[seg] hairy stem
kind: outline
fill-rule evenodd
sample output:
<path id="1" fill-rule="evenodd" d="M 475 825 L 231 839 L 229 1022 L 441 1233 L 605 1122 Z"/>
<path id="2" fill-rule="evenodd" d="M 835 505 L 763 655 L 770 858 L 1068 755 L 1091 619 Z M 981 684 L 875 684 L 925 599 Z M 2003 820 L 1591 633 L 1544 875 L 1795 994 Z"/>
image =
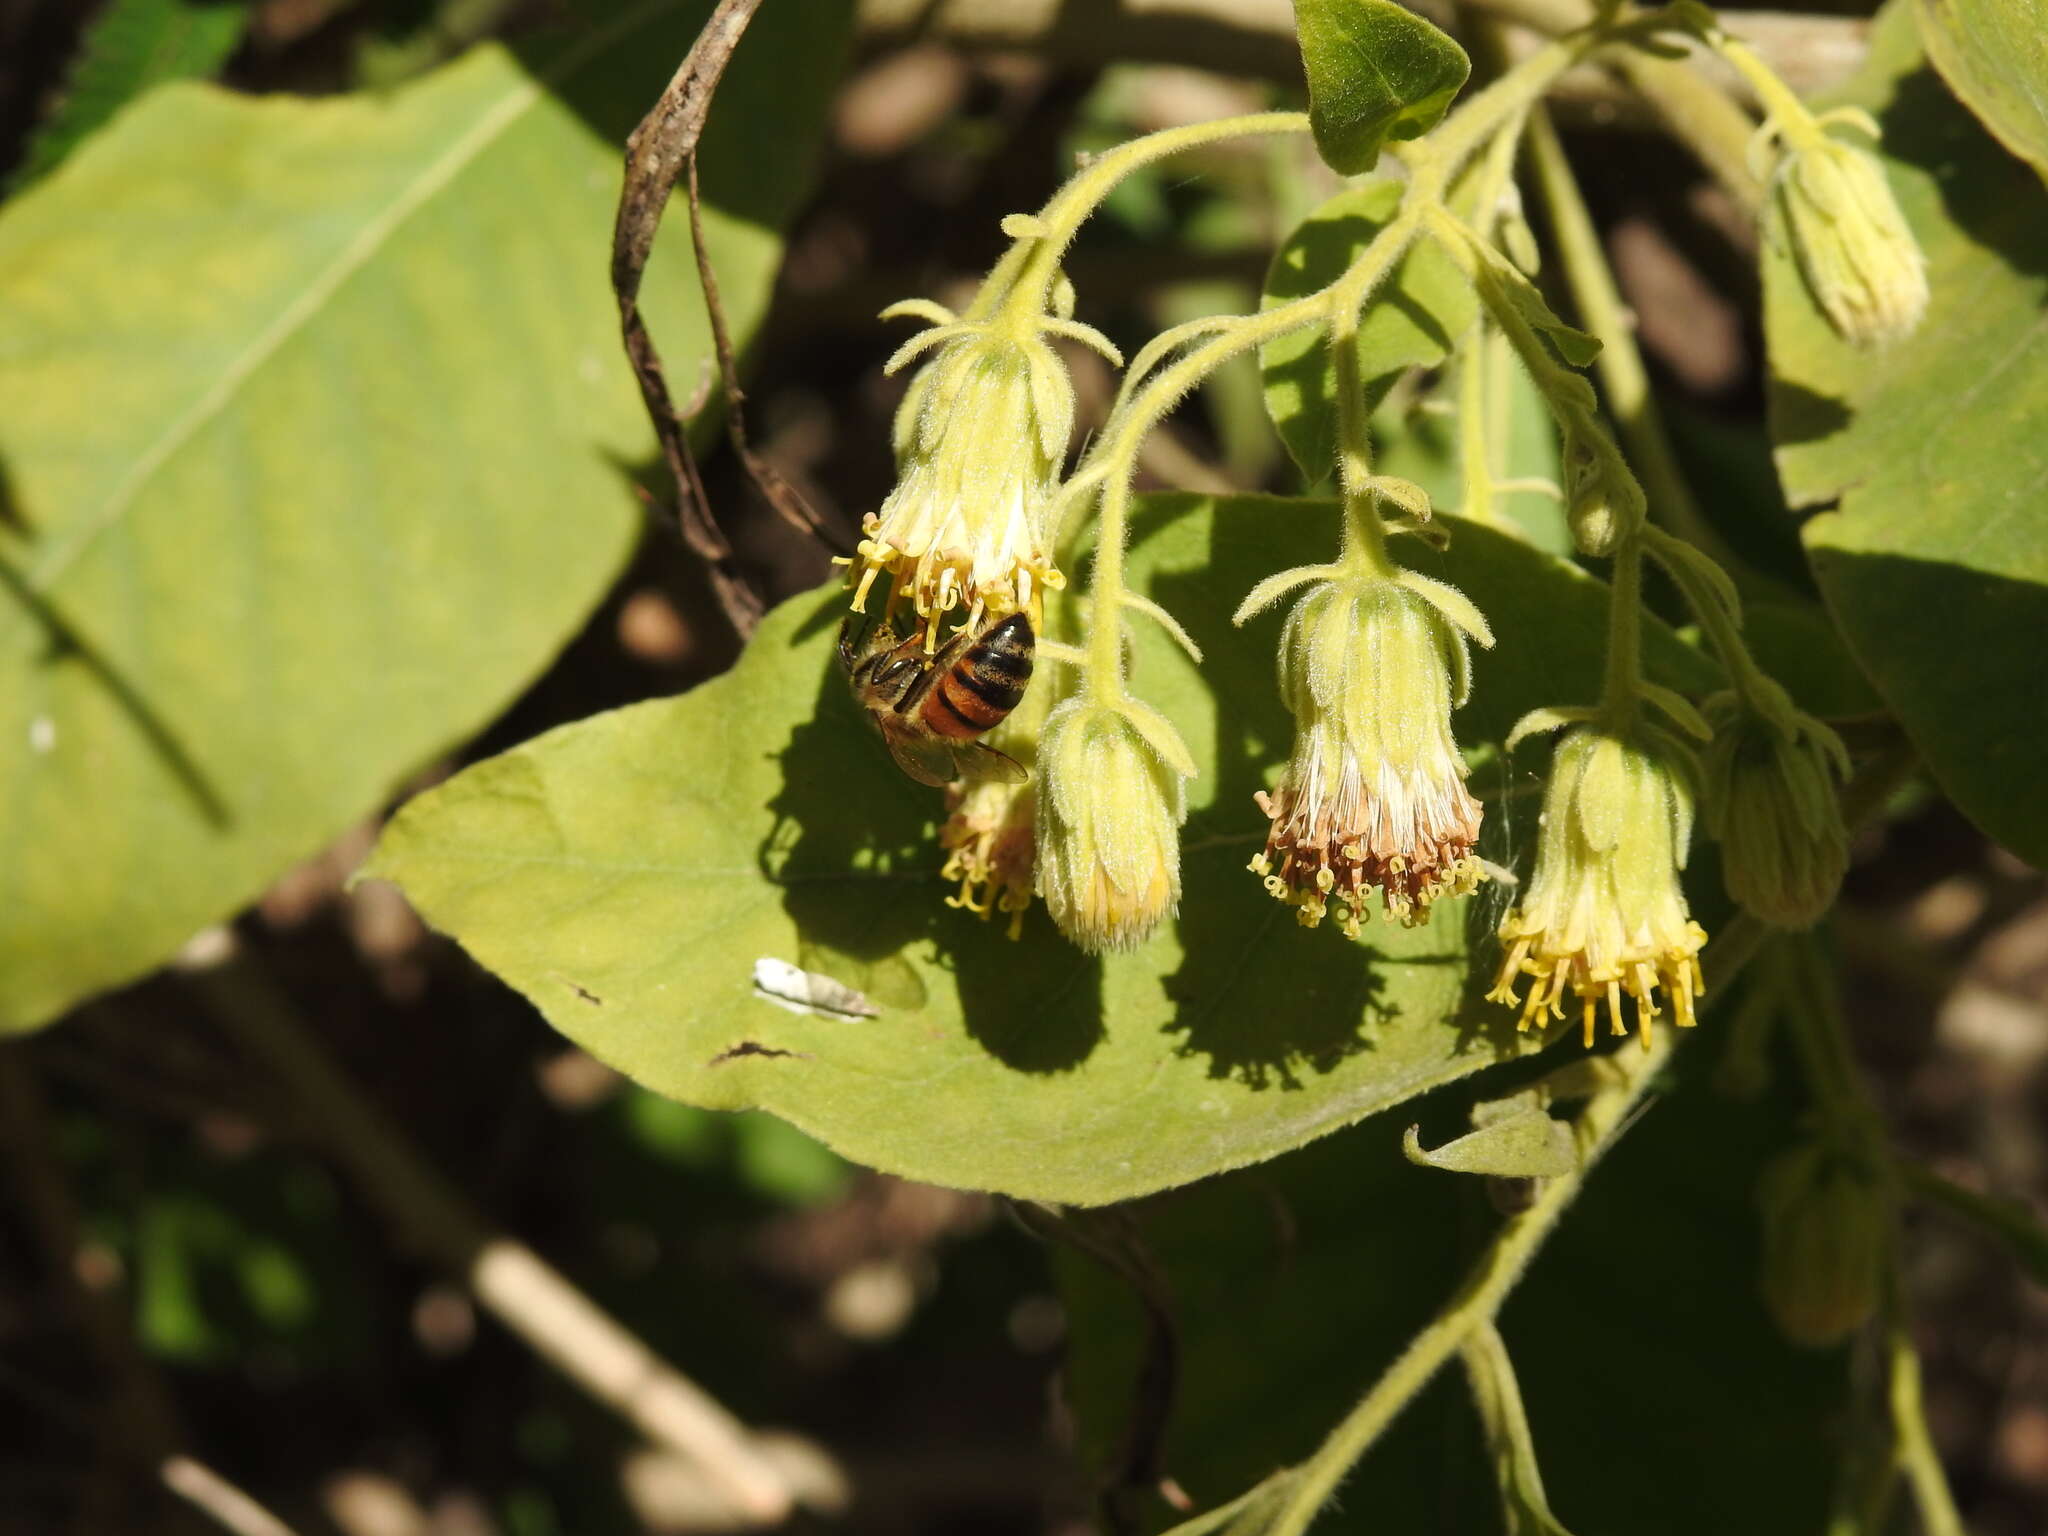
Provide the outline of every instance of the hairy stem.
<path id="1" fill-rule="evenodd" d="M 1572 1127 L 1580 1150 L 1580 1166 L 1573 1173 L 1548 1181 L 1532 1207 L 1507 1222 L 1449 1304 L 1420 1333 L 1304 1466 L 1268 1536 L 1302 1536 L 1343 1478 L 1394 1417 L 1480 1328 L 1488 1326 L 1600 1158 L 1610 1149 L 1671 1054 L 1676 1032 L 1664 1031 L 1642 1051 L 1617 1052 L 1610 1059 L 1621 1080 L 1590 1099 Z"/>
<path id="2" fill-rule="evenodd" d="M 1039 232 L 1019 239 L 1006 253 L 965 318 L 978 321 L 991 318 L 999 306 L 1007 312 L 1032 317 L 1043 313 L 1064 252 L 1083 223 L 1124 178 L 1146 165 L 1176 153 L 1237 137 L 1308 132 L 1309 116 L 1299 112 L 1267 112 L 1220 119 L 1155 132 L 1102 153 L 1068 181 L 1047 202 L 1037 217 Z"/>
<path id="3" fill-rule="evenodd" d="M 1549 217 L 1553 239 L 1583 328 L 1603 344 L 1594 364 L 1634 468 L 1644 486 L 1652 513 L 1692 542 L 1704 548 L 1719 548 L 1719 539 L 1705 523 L 1679 469 L 1636 339 L 1633 318 L 1622 298 L 1589 211 L 1549 115 L 1540 106 L 1531 113 L 1527 137 L 1536 183 Z"/>

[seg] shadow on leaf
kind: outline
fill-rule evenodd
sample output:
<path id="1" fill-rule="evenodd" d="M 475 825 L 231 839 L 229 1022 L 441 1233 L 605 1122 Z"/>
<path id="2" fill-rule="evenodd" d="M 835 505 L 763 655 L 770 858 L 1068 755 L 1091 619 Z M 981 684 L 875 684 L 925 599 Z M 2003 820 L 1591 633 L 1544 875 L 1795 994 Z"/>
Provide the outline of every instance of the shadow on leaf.
<path id="1" fill-rule="evenodd" d="M 967 1031 L 992 1055 L 1017 1071 L 1040 1074 L 1068 1071 L 1084 1062 L 1104 1037 L 1101 963 L 1058 940 L 1040 911 L 1028 912 L 1022 938 L 1013 942 L 1001 920 L 983 921 L 947 905 L 936 828 L 944 812 L 941 795 L 898 773 L 850 695 L 835 663 L 821 668 L 815 708 L 795 729 L 779 754 L 784 785 L 771 804 L 775 824 L 757 853 L 763 874 L 780 888 L 785 909 L 803 936 L 803 964 L 857 988 L 879 1007 L 916 1008 L 927 1002 L 925 986 L 902 951 L 926 943 L 955 978 Z M 813 635 L 826 617 L 835 623 L 844 595 L 834 591 L 802 629 Z"/>

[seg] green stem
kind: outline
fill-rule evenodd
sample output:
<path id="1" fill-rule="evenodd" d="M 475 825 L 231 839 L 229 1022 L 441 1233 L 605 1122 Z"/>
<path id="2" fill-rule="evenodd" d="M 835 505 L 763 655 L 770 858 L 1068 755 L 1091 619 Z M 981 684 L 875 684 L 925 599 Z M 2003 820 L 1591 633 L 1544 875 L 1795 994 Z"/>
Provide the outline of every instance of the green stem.
<path id="1" fill-rule="evenodd" d="M 2021 1202 L 1969 1189 L 1904 1156 L 1893 1157 L 1893 1170 L 1908 1194 L 1946 1209 L 2004 1243 L 2039 1285 L 2048 1286 L 2048 1231 Z"/>
<path id="2" fill-rule="evenodd" d="M 1548 212 L 1553 237 L 1582 327 L 1603 344 L 1594 366 L 1654 515 L 1703 548 L 1718 549 L 1720 541 L 1703 519 L 1681 473 L 1651 387 L 1630 315 L 1610 269 L 1596 228 L 1549 115 L 1539 106 L 1531 114 L 1526 137 L 1538 189 Z"/>
<path id="3" fill-rule="evenodd" d="M 1396 1414 L 1480 1325 L 1491 1325 L 1505 1299 L 1591 1171 L 1628 1126 L 1676 1045 L 1678 1031 L 1659 1031 L 1646 1049 L 1615 1052 L 1604 1059 L 1620 1077 L 1589 1100 L 1573 1127 L 1581 1161 L 1577 1171 L 1546 1183 L 1535 1204 L 1504 1224 L 1457 1293 L 1371 1389 L 1308 1462 L 1282 1515 L 1262 1536 L 1300 1536 L 1348 1470 Z M 1712 992 L 1720 996 L 1773 931 L 1750 913 L 1740 912 L 1717 934 L 1708 956 Z M 1898 782 L 1895 762 L 1868 764 L 1841 793 L 1845 822 L 1853 830 L 1876 816 Z M 1186 1524 L 1166 1536 L 1189 1536 Z"/>
<path id="4" fill-rule="evenodd" d="M 1148 164 L 1177 153 L 1237 137 L 1308 132 L 1309 116 L 1300 112 L 1268 112 L 1238 116 L 1162 130 L 1103 152 L 1063 185 L 1036 216 L 1044 232 L 1019 239 L 1003 257 L 964 319 L 990 320 L 999 305 L 1007 312 L 1033 317 L 1043 313 L 1063 255 L 1082 224 L 1124 178 Z"/>
<path id="5" fill-rule="evenodd" d="M 1731 37 L 1717 28 L 1709 38 L 1710 45 L 1750 84 L 1766 114 L 1766 120 L 1795 152 L 1825 139 L 1824 131 L 1812 112 L 1749 46 Z"/>
<path id="6" fill-rule="evenodd" d="M 1548 1181 L 1532 1207 L 1507 1222 L 1453 1300 L 1417 1336 L 1305 1465 L 1267 1536 L 1302 1536 L 1343 1478 L 1395 1415 L 1480 1328 L 1491 1325 L 1501 1306 L 1602 1155 L 1608 1151 L 1669 1058 L 1676 1032 L 1662 1031 L 1644 1051 L 1617 1052 L 1609 1058 L 1622 1080 L 1590 1099 L 1573 1126 L 1582 1159 L 1576 1172 Z"/>
<path id="7" fill-rule="evenodd" d="M 1612 63 L 1623 79 L 1645 99 L 1671 132 L 1752 218 L 1761 212 L 1766 191 L 1748 169 L 1748 149 L 1756 126 L 1742 106 L 1686 62 L 1662 58 L 1632 50 L 1619 55 Z"/>
<path id="8" fill-rule="evenodd" d="M 1905 1475 L 1919 1511 L 1925 1536 L 1967 1536 L 1938 1454 L 1925 1423 L 1919 1359 L 1903 1317 L 1895 1311 L 1888 1330 L 1889 1399 L 1895 1443 L 1895 1462 Z"/>
<path id="9" fill-rule="evenodd" d="M 1260 314 L 1238 317 L 1210 340 L 1152 374 L 1105 427 L 1104 433 L 1065 488 L 1062 499 L 1070 506 L 1092 491 L 1099 493 L 1101 504 L 1090 594 L 1088 687 L 1099 697 L 1112 701 L 1122 696 L 1123 555 L 1130 481 L 1139 447 L 1147 433 L 1210 372 L 1227 360 L 1288 332 L 1331 319 L 1333 304 L 1354 302 L 1360 307 L 1399 260 L 1419 230 L 1420 212 L 1407 204 L 1374 238 L 1351 268 L 1330 287 Z"/>
<path id="10" fill-rule="evenodd" d="M 1763 191 L 1747 168 L 1747 151 L 1756 126 L 1740 104 L 1686 61 L 1661 58 L 1633 48 L 1619 48 L 1601 57 L 1648 103 L 1674 135 L 1752 215 L 1760 208 Z M 1594 9 L 1583 0 L 1468 0 L 1474 7 L 1551 35 L 1570 32 L 1593 21 Z"/>
<path id="11" fill-rule="evenodd" d="M 1615 546 L 1609 596 L 1609 624 L 1603 688 L 1599 707 L 1603 726 L 1616 733 L 1624 732 L 1635 722 L 1641 678 L 1640 644 L 1642 607 L 1641 580 L 1641 545 L 1638 536 L 1627 535 Z"/>
<path id="12" fill-rule="evenodd" d="M 1497 1327 L 1490 1322 L 1474 1329 L 1461 1351 L 1476 1410 L 1495 1466 L 1507 1529 L 1512 1533 L 1538 1528 L 1545 1522 L 1557 1529 L 1549 1513 L 1533 1437 L 1513 1363 Z"/>
<path id="13" fill-rule="evenodd" d="M 1756 663 L 1727 604 L 1689 558 L 1703 554 L 1664 530 L 1651 527 L 1644 530 L 1644 546 L 1671 578 L 1730 675 L 1730 682 L 1741 697 L 1753 704 L 1762 703 L 1777 686 Z"/>
<path id="14" fill-rule="evenodd" d="M 1493 369 L 1492 336 L 1482 319 L 1471 328 L 1457 366 L 1459 457 L 1461 488 L 1460 516 L 1475 521 L 1498 525 L 1501 521 L 1495 502 L 1495 482 L 1489 421 L 1505 419 L 1493 415 L 1489 382 Z"/>

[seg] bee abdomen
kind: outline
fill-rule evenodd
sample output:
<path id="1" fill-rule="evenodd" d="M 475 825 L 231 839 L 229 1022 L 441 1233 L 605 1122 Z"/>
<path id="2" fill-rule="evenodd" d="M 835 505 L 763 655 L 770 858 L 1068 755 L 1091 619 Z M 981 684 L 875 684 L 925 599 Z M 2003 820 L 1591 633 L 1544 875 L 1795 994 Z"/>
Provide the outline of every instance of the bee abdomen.
<path id="1" fill-rule="evenodd" d="M 941 735 L 955 739 L 967 739 L 981 735 L 1001 722 L 1020 702 L 1031 678 L 1035 640 L 1027 617 L 1015 613 L 981 636 L 954 667 L 947 671 L 930 691 L 922 712 L 925 723 Z"/>

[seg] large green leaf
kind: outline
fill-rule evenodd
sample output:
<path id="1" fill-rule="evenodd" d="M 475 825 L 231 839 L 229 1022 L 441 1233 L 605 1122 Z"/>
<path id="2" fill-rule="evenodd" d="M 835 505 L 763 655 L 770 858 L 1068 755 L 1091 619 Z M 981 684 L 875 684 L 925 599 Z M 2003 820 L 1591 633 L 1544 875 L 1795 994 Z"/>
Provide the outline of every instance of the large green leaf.
<path id="1" fill-rule="evenodd" d="M 1476 316 L 1472 289 L 1437 243 L 1424 241 L 1411 250 L 1364 316 L 1357 333 L 1361 378 L 1367 381 L 1369 403 L 1376 405 L 1405 369 L 1442 363 Z M 1266 276 L 1261 306 L 1268 309 L 1312 294 L 1331 284 L 1358 258 L 1401 203 L 1402 183 L 1377 177 L 1335 195 L 1305 218 L 1276 251 Z M 1336 452 L 1335 369 L 1324 331 L 1312 328 L 1277 338 L 1259 350 L 1267 409 L 1284 443 L 1311 486 L 1327 480 L 1333 472 Z"/>
<path id="2" fill-rule="evenodd" d="M 2048 178 L 2048 8 L 2039 0 L 1919 0 L 1920 33 L 1929 56 L 1949 85 L 2000 142 Z"/>
<path id="3" fill-rule="evenodd" d="M 1294 0 L 1297 28 L 1309 89 L 1311 125 L 1317 147 L 1326 163 L 1343 175 L 1372 171 L 1385 140 L 1417 137 L 1438 123 L 1470 73 L 1470 61 L 1460 46 L 1443 31 L 1393 0 Z"/>
<path id="4" fill-rule="evenodd" d="M 1789 257 L 1780 250 L 1766 262 L 1766 320 L 1772 366 L 1771 425 L 1781 477 L 1793 506 L 1839 503 L 1807 524 L 1804 535 L 1824 596 L 1858 661 L 1902 722 L 1932 771 L 1965 812 L 2025 859 L 2048 863 L 2048 723 L 2026 706 L 2038 688 L 2040 638 L 2048 632 L 2048 520 L 2040 515 L 2048 454 L 2048 196 L 2039 178 L 1992 143 L 1919 57 L 1909 9 L 1894 3 L 1874 31 L 1872 56 L 1846 98 L 1875 112 L 1884 126 L 1884 168 L 1927 255 L 1932 302 L 1919 332 L 1874 359 L 1839 342 L 1814 311 Z"/>
<path id="5" fill-rule="evenodd" d="M 1335 508 L 1329 503 L 1166 496 L 1141 504 L 1131 570 L 1207 650 L 1199 670 L 1148 624 L 1136 635 L 1136 686 L 1180 723 L 1202 768 L 1192 788 L 1180 919 L 1138 952 L 1097 961 L 1068 948 L 1034 910 L 1021 942 L 944 905 L 931 829 L 940 799 L 896 773 L 858 715 L 829 657 L 842 595 L 802 597 L 771 614 L 734 672 L 683 697 L 642 704 L 570 725 L 469 770 L 402 809 L 367 871 L 399 883 L 423 916 L 531 999 L 557 1028 L 649 1088 L 708 1108 L 769 1108 L 862 1163 L 932 1182 L 1082 1204 L 1116 1200 L 1268 1157 L 1521 1049 L 1504 1011 L 1474 1001 L 1495 958 L 1488 938 L 1468 965 L 1468 932 L 1489 929 L 1498 901 L 1487 893 L 1413 931 L 1374 924 L 1360 943 L 1298 927 L 1243 866 L 1264 835 L 1251 795 L 1269 781 L 1289 735 L 1271 673 L 1278 613 L 1234 632 L 1227 615 L 1258 575 L 1325 555 L 1334 543 Z M 1599 583 L 1508 535 L 1468 526 L 1445 558 L 1424 554 L 1416 564 L 1460 586 L 1490 614 L 1502 643 L 1478 664 L 1475 699 L 1462 718 L 1467 742 L 1497 741 L 1528 706 L 1593 696 L 1605 606 Z M 795 1014 L 754 994 L 759 959 L 802 967 L 862 993 L 866 1004 Z M 1530 830 L 1526 799 L 1514 795 L 1492 815 L 1486 851 L 1506 863 Z M 1696 654 L 1659 633 L 1651 652 L 1669 680 L 1701 687 L 1712 675 Z"/>
<path id="6" fill-rule="evenodd" d="M 241 39 L 248 18 L 249 0 L 114 0 L 87 28 L 62 99 L 31 140 L 15 182 L 21 184 L 45 174 L 124 106 L 153 86 L 172 80 L 212 76 L 225 64 Z"/>
<path id="7" fill-rule="evenodd" d="M 141 101 L 0 214 L 0 724 L 0 1030 L 42 1023 L 80 996 L 143 972 L 378 803 L 402 776 L 481 725 L 542 667 L 605 591 L 640 527 L 628 473 L 652 456 L 651 438 L 619 346 L 605 262 L 623 135 L 686 47 L 706 6 L 653 4 L 612 11 L 529 63 L 493 46 L 389 97 L 251 100 L 201 85 L 169 85 Z M 772 226 L 792 208 L 844 31 L 845 7 L 770 8 L 721 92 L 707 149 L 713 238 L 735 324 L 750 333 L 765 305 L 779 246 Z M 647 304 L 677 377 L 694 378 L 708 346 L 686 250 L 653 273 Z"/>
<path id="8" fill-rule="evenodd" d="M 1710 1018 L 1686 1047 L 1685 1077 L 1598 1167 L 1502 1313 L 1502 1330 L 1517 1367 L 1550 1507 L 1573 1536 L 1806 1536 L 1823 1528 L 1843 1435 L 1849 1352 L 1795 1350 L 1775 1334 L 1759 1300 L 1754 1182 L 1799 1112 L 1786 1095 L 1739 1105 L 1704 1090 L 1722 1025 Z M 1166 1430 L 1163 1468 L 1205 1509 L 1308 1455 L 1428 1318 L 1447 1303 L 1497 1221 L 1476 1179 L 1409 1166 L 1399 1151 L 1405 1108 L 1270 1165 L 1137 1207 L 1129 1227 L 1151 1252 L 1177 1324 L 1179 1393 Z M 1318 1536 L 1347 1532 L 1499 1532 L 1498 1500 L 1461 1367 L 1453 1362 L 1373 1448 L 1314 1527 Z M 1134 1401 L 1146 1328 L 1127 1286 L 1089 1259 L 1062 1256 L 1061 1287 L 1073 1331 L 1068 1377 L 1084 1455 L 1099 1462 L 1117 1456 Z M 1419 1106 L 1428 1141 L 1461 1128 L 1464 1089 L 1449 1089 Z"/>

